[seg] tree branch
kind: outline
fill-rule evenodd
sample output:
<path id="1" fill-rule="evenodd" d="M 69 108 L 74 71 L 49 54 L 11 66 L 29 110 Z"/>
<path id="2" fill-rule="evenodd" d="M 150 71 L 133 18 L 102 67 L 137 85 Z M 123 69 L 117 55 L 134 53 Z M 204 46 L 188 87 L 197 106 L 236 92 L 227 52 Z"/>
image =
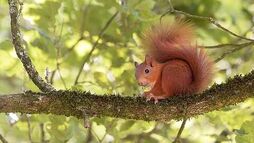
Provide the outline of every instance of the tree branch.
<path id="1" fill-rule="evenodd" d="M 40 123 L 40 131 L 41 143 L 46 143 L 45 137 L 44 124 L 45 123 Z"/>
<path id="2" fill-rule="evenodd" d="M 8 143 L 8 142 L 0 133 L 0 141 L 3 143 Z"/>
<path id="3" fill-rule="evenodd" d="M 174 141 L 172 142 L 175 143 L 181 143 L 180 139 L 181 141 L 181 138 L 180 138 L 185 126 L 187 119 L 183 119 L 181 126 Z"/>
<path id="4" fill-rule="evenodd" d="M 216 48 L 231 47 L 245 47 L 250 45 L 254 45 L 254 42 L 245 42 L 247 43 L 233 44 L 235 43 L 222 44 L 210 46 L 202 46 L 202 48 L 206 48 L 211 49 Z"/>
<path id="5" fill-rule="evenodd" d="M 174 9 L 173 5 L 171 1 L 172 0 L 169 0 L 169 10 L 161 15 L 160 20 L 161 21 L 164 16 L 171 13 L 174 14 L 181 14 L 187 17 L 203 20 L 209 21 L 209 22 L 217 27 L 222 30 L 228 33 L 233 36 L 237 37 L 237 38 L 249 41 L 249 42 L 238 44 L 231 43 L 229 44 L 223 44 L 212 46 L 202 46 L 205 48 L 219 48 L 226 47 L 230 46 L 235 47 L 234 49 L 227 51 L 224 53 L 218 58 L 214 61 L 216 63 L 223 59 L 225 56 L 232 53 L 242 49 L 246 47 L 254 44 L 254 39 L 247 38 L 243 36 L 237 34 L 231 31 L 218 23 L 215 19 L 211 17 L 195 15 L 182 11 Z M 252 29 L 252 26 L 251 27 Z"/>
<path id="6" fill-rule="evenodd" d="M 234 46 L 236 47 L 232 49 L 225 52 L 218 58 L 214 61 L 216 63 L 223 59 L 226 55 L 233 53 L 242 49 L 246 47 L 248 47 L 254 44 L 254 42 L 251 42 L 249 43 L 236 46 Z"/>
<path id="7" fill-rule="evenodd" d="M 169 0 L 169 10 L 161 15 L 160 20 L 161 21 L 164 16 L 171 13 L 174 14 L 178 14 L 185 15 L 187 17 L 198 19 L 209 21 L 211 23 L 222 30 L 232 35 L 233 36 L 238 37 L 238 38 L 253 42 L 254 42 L 254 39 L 247 38 L 243 36 L 241 36 L 233 32 L 219 24 L 214 18 L 205 16 L 194 15 L 186 12 L 174 9 L 173 4 L 172 6 L 171 0 Z"/>
<path id="8" fill-rule="evenodd" d="M 18 18 L 18 17 L 21 12 L 21 8 L 22 10 L 21 6 L 19 10 L 18 5 L 18 1 L 16 0 L 8 0 L 9 6 L 9 12 L 11 20 L 11 24 L 12 42 L 13 44 L 17 55 L 24 67 L 30 78 L 34 83 L 41 91 L 46 92 L 54 90 L 54 88 L 49 84 L 44 81 L 39 75 L 32 62 L 30 58 L 24 49 L 23 45 L 21 44 L 22 42 L 21 33 L 19 29 Z"/>
<path id="9" fill-rule="evenodd" d="M 181 119 L 203 114 L 211 111 L 220 109 L 226 106 L 234 105 L 254 96 L 254 69 L 252 72 L 244 76 L 236 76 L 232 79 L 228 79 L 227 83 L 212 86 L 210 89 L 201 94 L 194 95 L 176 96 L 170 98 L 162 101 L 157 104 L 150 102 L 146 102 L 144 98 L 138 97 L 123 97 L 114 95 L 108 96 L 104 95 L 104 96 L 95 95 L 87 92 L 67 91 L 54 91 L 46 93 L 42 93 L 28 92 L 8 95 L 0 96 L 0 112 L 17 112 L 33 114 L 49 113 L 58 115 L 73 116 L 80 118 L 83 118 L 83 111 L 90 117 L 95 116 L 108 116 L 129 119 L 133 119 L 151 121 L 153 120 L 158 121 L 169 121 L 173 119 Z"/>

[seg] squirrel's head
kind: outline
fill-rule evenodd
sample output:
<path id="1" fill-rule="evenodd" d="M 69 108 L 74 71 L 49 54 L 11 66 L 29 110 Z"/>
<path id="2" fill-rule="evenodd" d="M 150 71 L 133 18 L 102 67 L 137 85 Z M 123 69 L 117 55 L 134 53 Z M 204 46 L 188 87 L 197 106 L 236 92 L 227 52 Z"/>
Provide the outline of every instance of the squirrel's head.
<path id="1" fill-rule="evenodd" d="M 151 57 L 152 56 L 146 55 L 145 60 L 143 63 L 139 64 L 136 61 L 135 64 L 136 70 L 135 75 L 139 85 L 144 86 L 146 86 L 153 87 L 156 82 L 161 74 L 161 64 L 160 64 Z"/>

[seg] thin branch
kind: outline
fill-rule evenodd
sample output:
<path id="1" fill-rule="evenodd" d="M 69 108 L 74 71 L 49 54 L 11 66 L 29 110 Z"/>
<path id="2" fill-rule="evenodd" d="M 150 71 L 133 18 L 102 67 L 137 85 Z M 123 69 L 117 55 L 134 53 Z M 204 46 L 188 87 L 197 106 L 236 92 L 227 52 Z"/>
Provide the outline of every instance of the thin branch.
<path id="1" fill-rule="evenodd" d="M 210 17 L 195 15 L 182 11 L 174 9 L 173 4 L 172 6 L 171 0 L 169 0 L 169 10 L 161 15 L 160 19 L 161 21 L 163 17 L 169 13 L 176 14 L 181 14 L 191 18 L 201 19 L 202 20 L 206 20 L 208 21 L 222 30 L 240 39 L 244 39 L 245 40 L 250 41 L 250 42 L 239 44 L 224 44 L 212 46 L 206 46 L 203 48 L 218 48 L 231 46 L 237 48 L 235 48 L 231 50 L 227 51 L 220 56 L 220 57 L 215 60 L 215 62 L 217 62 L 221 60 L 227 55 L 242 49 L 243 48 L 254 44 L 254 39 L 250 39 L 243 36 L 241 36 L 233 32 L 219 24 L 214 18 Z"/>
<path id="2" fill-rule="evenodd" d="M 242 36 L 245 37 L 247 33 L 251 31 L 254 26 L 254 23 L 251 19 L 251 26 L 244 32 L 243 32 Z M 236 39 L 231 43 L 236 43 L 242 40 L 241 38 L 238 38 Z"/>
<path id="3" fill-rule="evenodd" d="M 172 142 L 175 143 L 181 143 L 181 135 L 183 131 L 188 118 L 186 118 L 187 110 L 187 104 L 184 105 L 184 110 L 183 110 L 185 117 L 184 117 L 180 128 L 174 141 Z"/>
<path id="4" fill-rule="evenodd" d="M 232 43 L 222 44 L 210 46 L 200 46 L 203 48 L 212 49 L 217 48 L 232 47 L 247 46 L 252 43 L 254 43 L 254 42 L 250 41 L 252 42 L 248 42 L 236 44 L 242 39 L 240 38 L 238 38 L 234 40 L 233 39 Z M 246 35 L 253 27 L 253 25 L 251 25 L 249 29 L 248 27 L 248 30 L 245 31 L 243 35 Z"/>
<path id="5" fill-rule="evenodd" d="M 91 0 L 89 0 L 88 4 L 84 7 L 83 7 L 81 19 L 80 30 L 79 34 L 80 34 L 79 38 L 71 47 L 71 49 L 70 47 L 64 55 L 63 53 L 63 58 L 64 58 L 71 53 L 80 42 L 86 38 L 84 34 L 83 35 L 84 31 L 85 23 L 86 20 L 83 19 L 86 18 L 87 13 L 89 8 L 91 4 Z"/>
<path id="6" fill-rule="evenodd" d="M 169 7 L 170 11 L 174 11 L 175 10 L 172 4 L 171 0 L 168 0 L 169 4 Z"/>
<path id="7" fill-rule="evenodd" d="M 60 48 L 58 45 L 56 48 L 56 70 L 58 73 L 63 85 L 64 85 L 64 88 L 67 89 L 67 87 L 63 77 L 61 73 L 60 66 L 59 56 L 60 57 L 61 57 L 61 53 Z"/>
<path id="8" fill-rule="evenodd" d="M 91 132 L 98 142 L 101 143 L 101 141 L 99 137 L 96 132 L 96 131 L 93 130 L 92 125 L 91 127 Z"/>
<path id="9" fill-rule="evenodd" d="M 49 67 L 46 67 L 45 74 L 45 79 L 47 83 L 50 83 L 49 76 L 50 72 L 48 68 Z"/>
<path id="10" fill-rule="evenodd" d="M 11 20 L 11 26 L 12 40 L 16 53 L 18 57 L 22 63 L 26 71 L 30 78 L 33 82 L 41 91 L 46 92 L 53 91 L 54 89 L 51 85 L 45 82 L 39 75 L 32 62 L 30 58 L 26 52 L 22 44 L 21 44 L 23 40 L 22 40 L 18 22 L 18 16 L 20 12 L 21 14 L 21 8 L 20 10 L 18 6 L 19 2 L 16 0 L 8 0 L 9 6 L 9 12 Z"/>
<path id="11" fill-rule="evenodd" d="M 83 118 L 83 112 L 79 110 L 82 109 L 90 117 L 96 116 L 98 117 L 105 116 L 128 119 L 133 119 L 149 121 L 169 121 L 173 119 L 178 119 L 188 118 L 203 114 L 214 110 L 218 110 L 224 107 L 242 102 L 249 98 L 254 98 L 254 69 L 252 72 L 244 76 L 236 76 L 233 78 L 228 80 L 227 83 L 212 86 L 210 89 L 200 94 L 191 95 L 175 96 L 161 101 L 157 104 L 153 104 L 153 102 L 146 102 L 145 98 L 137 97 L 125 97 L 113 95 L 98 95 L 87 92 L 69 91 L 55 91 L 44 93 L 26 92 L 24 93 L 12 94 L 0 96 L 0 112 L 17 112 L 33 114 L 41 114 L 43 113 L 70 116 L 74 116 L 78 118 Z"/>
<path id="12" fill-rule="evenodd" d="M 92 128 L 91 124 L 90 127 L 89 127 L 87 132 L 88 132 L 86 137 L 86 141 L 83 143 L 91 143 L 93 139 L 92 134 L 92 130 L 91 126 Z"/>
<path id="13" fill-rule="evenodd" d="M 0 133 L 0 141 L 3 143 L 8 143 L 8 142 Z"/>
<path id="14" fill-rule="evenodd" d="M 78 40 L 71 46 L 72 47 L 68 49 L 68 50 L 64 55 L 64 57 L 68 55 L 70 52 L 74 50 L 74 48 L 85 38 L 82 34 L 82 36 L 80 36 Z"/>
<path id="15" fill-rule="evenodd" d="M 208 21 L 217 27 L 226 32 L 232 35 L 241 39 L 244 39 L 245 40 L 254 42 L 254 39 L 247 38 L 239 35 L 233 32 L 219 24 L 215 19 L 211 17 L 201 16 L 195 15 L 182 11 L 174 9 L 174 8 L 170 0 L 169 1 L 170 5 L 170 9 L 166 12 L 161 15 L 160 19 L 162 20 L 162 18 L 166 15 L 170 13 L 175 14 L 181 14 L 191 18 L 199 19 Z"/>
<path id="16" fill-rule="evenodd" d="M 216 48 L 230 47 L 234 47 L 236 48 L 230 49 L 225 52 L 218 58 L 214 61 L 216 63 L 223 59 L 224 58 L 228 55 L 237 51 L 242 50 L 240 49 L 246 48 L 250 46 L 254 45 L 254 42 L 245 42 L 247 43 L 235 44 L 221 44 L 213 46 L 201 46 L 201 48 L 211 48 L 209 49 Z"/>
<path id="17" fill-rule="evenodd" d="M 52 86 L 54 83 L 53 84 L 54 81 L 54 77 L 56 73 L 56 70 L 53 70 L 51 73 L 50 79 L 49 82 Z"/>
<path id="18" fill-rule="evenodd" d="M 233 49 L 229 50 L 225 52 L 218 58 L 214 61 L 216 63 L 223 59 L 225 56 L 240 50 L 244 48 L 249 46 L 254 45 L 254 42 L 248 42 L 250 43 L 240 45 Z"/>
<path id="19" fill-rule="evenodd" d="M 254 44 L 254 42 L 248 42 L 244 43 L 236 44 L 232 43 L 226 44 L 222 44 L 211 46 L 203 46 L 201 47 L 211 49 L 216 48 L 231 47 L 242 47 L 243 46 L 244 47 Z"/>
<path id="20" fill-rule="evenodd" d="M 79 35 L 80 35 L 77 41 L 69 48 L 68 47 L 67 53 L 66 51 L 63 55 L 63 59 L 64 58 L 71 53 L 80 42 L 86 38 L 84 34 L 82 33 L 84 33 L 84 29 L 85 25 L 84 24 L 86 20 L 82 19 L 85 17 L 86 17 L 86 15 L 88 11 L 89 7 L 91 3 L 91 0 L 90 0 L 88 4 L 88 5 L 85 6 L 85 8 L 83 8 L 82 13 L 82 17 L 80 26 L 80 30 Z"/>
<path id="21" fill-rule="evenodd" d="M 41 143 L 46 143 L 45 137 L 44 124 L 45 123 L 40 123 L 40 127 L 41 139 Z"/>
<path id="22" fill-rule="evenodd" d="M 57 70 L 60 78 L 65 89 L 67 89 L 67 87 L 63 77 L 61 73 L 60 66 L 59 68 L 59 63 L 57 63 Z"/>
<path id="23" fill-rule="evenodd" d="M 33 143 L 31 134 L 32 134 L 31 126 L 30 119 L 28 116 L 29 115 L 25 115 L 27 123 L 28 131 L 28 138 L 30 142 L 31 143 Z"/>
<path id="24" fill-rule="evenodd" d="M 78 43 L 82 41 L 85 37 L 83 33 L 84 31 L 85 23 L 86 20 L 83 19 L 86 18 L 87 13 L 89 8 L 91 4 L 91 0 L 89 0 L 88 4 L 87 5 L 83 7 L 81 19 L 80 29 L 80 33 L 78 34 L 80 34 L 79 38 L 68 50 L 64 55 L 65 56 L 69 54 L 70 52 L 74 50 L 74 49 L 78 44 Z"/>
<path id="25" fill-rule="evenodd" d="M 180 143 L 181 141 L 180 142 L 180 137 L 184 129 L 187 119 L 183 119 L 183 121 L 180 128 L 174 141 L 172 142 L 175 143 Z"/>
<path id="26" fill-rule="evenodd" d="M 93 45 L 92 49 L 90 51 L 87 56 L 84 57 L 80 68 L 75 80 L 74 85 L 76 85 L 77 84 L 82 71 L 85 64 L 90 58 L 93 52 L 96 48 L 97 44 L 98 46 L 99 41 L 103 35 L 106 30 L 118 14 L 119 12 L 117 11 L 107 22 L 100 32 L 96 41 Z"/>

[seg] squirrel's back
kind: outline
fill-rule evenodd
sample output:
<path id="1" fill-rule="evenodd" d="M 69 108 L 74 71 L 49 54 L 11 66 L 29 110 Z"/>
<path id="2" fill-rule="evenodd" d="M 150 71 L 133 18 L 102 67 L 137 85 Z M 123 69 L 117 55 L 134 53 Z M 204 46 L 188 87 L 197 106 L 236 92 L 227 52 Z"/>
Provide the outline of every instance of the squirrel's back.
<path id="1" fill-rule="evenodd" d="M 199 92 L 205 89 L 212 80 L 213 71 L 213 67 L 214 63 L 209 59 L 204 50 L 196 45 L 192 45 L 191 41 L 192 42 L 194 38 L 193 28 L 191 24 L 185 21 L 179 20 L 171 24 L 159 24 L 152 26 L 152 28 L 144 34 L 143 45 L 147 49 L 147 54 L 152 56 L 157 62 L 161 63 L 165 63 L 171 60 L 181 60 L 186 62 L 189 66 L 191 71 L 192 77 L 192 81 L 190 86 L 189 86 L 187 91 L 191 93 Z"/>

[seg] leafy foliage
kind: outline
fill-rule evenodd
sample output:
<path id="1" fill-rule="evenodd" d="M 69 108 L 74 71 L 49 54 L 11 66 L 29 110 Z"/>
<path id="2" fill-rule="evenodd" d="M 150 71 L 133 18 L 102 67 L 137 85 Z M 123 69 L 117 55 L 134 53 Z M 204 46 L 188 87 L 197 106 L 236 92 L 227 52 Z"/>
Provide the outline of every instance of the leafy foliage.
<path id="1" fill-rule="evenodd" d="M 43 76 L 47 67 L 50 72 L 48 79 L 57 89 L 86 90 L 99 94 L 116 93 L 128 96 L 141 94 L 142 90 L 135 82 L 133 61 L 143 61 L 143 50 L 139 48 L 143 30 L 153 23 L 159 21 L 161 15 L 169 9 L 168 0 L 102 0 L 67 0 L 63 1 L 51 0 L 40 0 L 34 1 L 26 0 L 23 6 L 23 13 L 20 18 L 20 22 L 25 46 L 28 53 L 40 74 Z M 55 143 L 68 142 L 173 142 L 181 122 L 173 121 L 166 123 L 149 122 L 107 118 L 109 117 L 93 118 L 89 122 L 91 129 L 84 128 L 84 121 L 71 117 L 47 115 L 0 114 L 0 133 L 10 142 L 40 142 L 44 140 Z M 253 112 L 254 101 L 250 100 L 234 107 L 230 107 L 195 118 L 189 120 L 183 133 L 182 140 L 188 142 L 230 142 L 249 143 L 254 142 Z M 215 17 L 222 25 L 240 35 L 253 38 L 253 21 L 254 3 L 249 0 L 244 1 L 238 0 L 233 1 L 227 0 L 222 1 L 216 0 L 198 0 L 180 1 L 172 0 L 175 9 L 181 10 L 192 14 Z M 10 40 L 8 6 L 7 1 L 0 1 L 0 73 L 0 93 L 7 93 L 21 92 L 27 89 L 38 90 L 27 76 L 14 51 Z M 214 82 L 219 83 L 236 74 L 246 74 L 253 68 L 254 56 L 254 47 L 250 46 L 228 55 L 217 64 L 218 70 Z M 213 45 L 225 43 L 241 43 L 245 41 L 235 38 L 213 26 L 209 22 L 198 19 L 190 19 L 196 27 L 198 45 Z M 115 12 L 119 13 L 102 35 L 98 45 L 85 65 L 78 84 L 74 86 L 74 81 L 83 60 L 89 53 L 103 28 Z M 210 49 L 206 51 L 215 59 L 219 57 L 225 52 L 229 51 L 233 47 L 224 47 L 226 48 Z M 174 19 L 175 15 L 166 15 L 165 19 Z"/>
<path id="2" fill-rule="evenodd" d="M 237 131 L 236 142 L 239 143 L 243 143 L 241 142 L 248 143 L 254 142 L 253 129 L 254 129 L 253 126 L 254 121 L 253 120 L 251 121 L 247 121 L 243 123 L 240 129 L 240 130 Z"/>

